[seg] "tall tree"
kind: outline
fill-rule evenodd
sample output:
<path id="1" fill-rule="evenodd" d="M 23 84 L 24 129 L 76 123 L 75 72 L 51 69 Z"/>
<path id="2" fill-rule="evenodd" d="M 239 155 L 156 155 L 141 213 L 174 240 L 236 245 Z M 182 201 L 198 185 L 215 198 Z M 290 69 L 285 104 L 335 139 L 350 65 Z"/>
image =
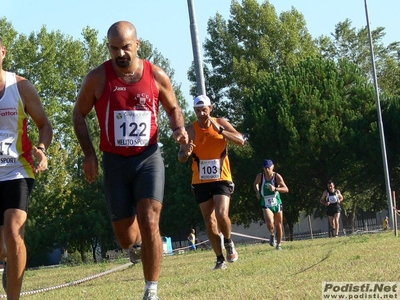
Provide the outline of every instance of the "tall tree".
<path id="1" fill-rule="evenodd" d="M 367 26 L 358 29 L 352 26 L 351 20 L 347 19 L 337 24 L 333 33 L 329 36 L 324 35 L 318 38 L 318 44 L 323 57 L 336 60 L 343 59 L 347 59 L 356 64 L 372 81 L 373 75 L 369 36 Z M 382 42 L 385 35 L 384 27 L 379 27 L 371 31 L 377 76 L 379 82 L 380 90 L 390 95 L 399 95 L 400 91 L 400 41 L 395 41 L 386 45 Z"/>
<path id="2" fill-rule="evenodd" d="M 234 0 L 231 5 L 231 18 L 226 22 L 219 13 L 208 21 L 208 33 L 210 38 L 206 39 L 204 46 L 204 59 L 206 66 L 206 72 L 207 92 L 218 105 L 216 113 L 221 112 L 225 116 L 229 116 L 235 125 L 242 119 L 242 102 L 247 92 L 249 92 L 255 83 L 266 74 L 285 65 L 294 65 L 303 57 L 317 54 L 317 49 L 307 29 L 304 17 L 295 9 L 282 13 L 278 16 L 273 5 L 268 0 L 260 4 L 255 0 L 244 0 L 240 3 Z"/>

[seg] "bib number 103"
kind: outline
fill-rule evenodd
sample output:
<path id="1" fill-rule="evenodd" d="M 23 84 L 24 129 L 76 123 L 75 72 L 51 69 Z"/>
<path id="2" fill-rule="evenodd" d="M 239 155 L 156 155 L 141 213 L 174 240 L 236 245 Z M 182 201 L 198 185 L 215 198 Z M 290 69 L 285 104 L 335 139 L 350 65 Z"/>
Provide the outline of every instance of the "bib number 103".
<path id="1" fill-rule="evenodd" d="M 200 175 L 200 179 L 203 180 L 217 179 L 221 178 L 220 160 L 218 159 L 214 159 L 216 160 L 201 160 L 200 163 L 200 171 L 199 169 Z"/>

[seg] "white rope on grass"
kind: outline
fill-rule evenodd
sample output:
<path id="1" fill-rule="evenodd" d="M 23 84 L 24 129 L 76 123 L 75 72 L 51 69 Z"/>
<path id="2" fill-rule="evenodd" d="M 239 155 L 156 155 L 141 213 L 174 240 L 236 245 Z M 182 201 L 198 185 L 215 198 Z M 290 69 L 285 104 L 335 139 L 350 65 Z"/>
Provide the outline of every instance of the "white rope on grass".
<path id="1" fill-rule="evenodd" d="M 190 248 L 190 246 L 186 246 L 184 247 L 176 248 L 172 250 L 172 252 L 176 252 L 183 251 Z M 196 243 L 195 246 L 198 247 L 200 245 L 205 244 L 210 241 L 208 240 L 206 240 L 199 243 Z"/>
<path id="2" fill-rule="evenodd" d="M 66 287 L 80 284 L 97 278 L 111 273 L 125 269 L 132 265 L 132 263 L 127 263 L 127 264 L 117 267 L 107 271 L 90 276 L 85 278 L 56 286 L 39 289 L 38 290 L 28 291 L 20 293 L 20 296 L 30 295 L 49 291 Z M 0 295 L 0 299 L 8 298 L 7 297 L 7 295 Z"/>
<path id="3" fill-rule="evenodd" d="M 243 234 L 234 232 L 231 232 L 232 235 L 234 235 L 249 238 L 262 241 L 269 241 L 269 239 L 253 236 Z M 172 253 L 176 252 L 183 251 L 190 248 L 190 246 L 186 246 L 184 247 L 176 248 L 172 250 Z M 195 246 L 198 247 L 198 246 L 209 242 L 209 240 L 206 240 L 199 243 L 196 243 Z"/>
<path id="4" fill-rule="evenodd" d="M 258 237 L 247 235 L 239 233 L 233 232 L 230 233 L 233 235 L 244 237 L 253 239 L 258 240 L 265 241 L 269 241 L 269 239 Z"/>

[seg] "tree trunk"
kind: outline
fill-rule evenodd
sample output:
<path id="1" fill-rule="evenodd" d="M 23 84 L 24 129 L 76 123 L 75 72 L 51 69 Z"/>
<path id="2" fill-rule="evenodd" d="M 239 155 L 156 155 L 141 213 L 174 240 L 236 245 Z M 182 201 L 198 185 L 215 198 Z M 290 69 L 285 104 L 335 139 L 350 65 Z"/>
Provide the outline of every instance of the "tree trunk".
<path id="1" fill-rule="evenodd" d="M 98 238 L 96 237 L 93 242 L 92 245 L 92 250 L 93 262 L 96 263 L 97 263 L 96 250 L 98 242 Z"/>
<path id="2" fill-rule="evenodd" d="M 347 211 L 343 211 L 344 218 L 341 219 L 344 221 L 343 226 L 346 227 L 351 227 L 351 233 L 354 233 L 355 231 L 355 227 L 356 215 L 357 205 L 356 201 L 353 201 L 351 210 Z"/>
<path id="3" fill-rule="evenodd" d="M 86 251 L 82 250 L 80 250 L 80 252 L 81 258 L 83 263 L 86 263 L 87 262 L 87 258 Z"/>
<path id="4" fill-rule="evenodd" d="M 286 230 L 284 230 L 285 236 L 285 239 L 291 241 L 293 241 L 293 232 L 294 224 L 289 222 L 287 222 L 283 224 L 284 229 L 286 228 Z"/>

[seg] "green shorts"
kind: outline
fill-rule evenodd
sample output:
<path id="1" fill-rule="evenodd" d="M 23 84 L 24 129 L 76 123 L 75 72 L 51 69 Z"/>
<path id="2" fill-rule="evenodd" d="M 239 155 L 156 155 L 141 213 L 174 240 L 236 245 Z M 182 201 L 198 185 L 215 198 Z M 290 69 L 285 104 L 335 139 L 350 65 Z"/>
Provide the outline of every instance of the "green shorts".
<path id="1" fill-rule="evenodd" d="M 268 209 L 269 209 L 275 214 L 280 212 L 283 211 L 283 207 L 282 204 L 278 204 L 278 205 L 267 207 L 268 206 L 264 206 L 261 208 Z"/>

